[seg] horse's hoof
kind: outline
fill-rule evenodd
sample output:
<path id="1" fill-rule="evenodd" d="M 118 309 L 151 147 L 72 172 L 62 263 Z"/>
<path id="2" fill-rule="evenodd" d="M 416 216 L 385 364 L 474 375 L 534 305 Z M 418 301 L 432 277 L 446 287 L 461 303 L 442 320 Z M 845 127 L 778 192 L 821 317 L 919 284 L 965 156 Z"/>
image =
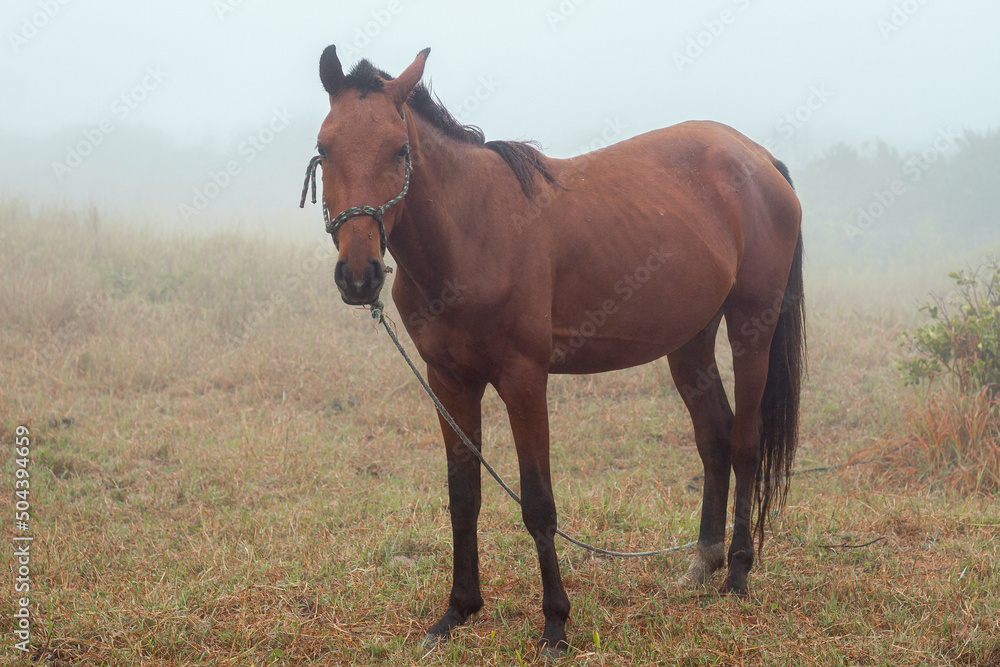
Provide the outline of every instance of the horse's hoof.
<path id="1" fill-rule="evenodd" d="M 560 642 L 555 646 L 545 643 L 540 646 L 540 653 L 542 658 L 548 660 L 560 660 L 565 657 L 566 657 L 568 646 L 565 642 Z"/>
<path id="2" fill-rule="evenodd" d="M 444 641 L 444 637 L 443 636 L 430 633 L 427 633 L 420 642 L 420 649 L 424 651 L 429 651 L 434 649 Z"/>
<path id="3" fill-rule="evenodd" d="M 724 543 L 720 542 L 707 547 L 699 545 L 694 557 L 686 573 L 679 578 L 676 583 L 677 588 L 689 591 L 696 590 L 709 581 L 713 573 L 721 567 L 725 559 L 725 550 Z"/>
<path id="4" fill-rule="evenodd" d="M 746 583 L 735 582 L 731 581 L 727 578 L 720 591 L 723 594 L 745 599 L 749 597 L 748 587 Z"/>

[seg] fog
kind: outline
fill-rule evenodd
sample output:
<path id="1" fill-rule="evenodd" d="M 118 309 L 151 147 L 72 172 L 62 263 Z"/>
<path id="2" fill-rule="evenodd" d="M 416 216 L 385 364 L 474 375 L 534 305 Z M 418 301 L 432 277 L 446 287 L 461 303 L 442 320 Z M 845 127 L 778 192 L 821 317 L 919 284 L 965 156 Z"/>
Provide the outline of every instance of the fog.
<path id="1" fill-rule="evenodd" d="M 335 43 L 346 67 L 363 57 L 395 75 L 424 47 L 432 47 L 424 79 L 461 120 L 482 127 L 488 139 L 536 139 L 548 155 L 567 156 L 687 119 L 713 119 L 730 124 L 771 149 L 795 171 L 842 143 L 869 151 L 880 140 L 904 154 L 931 146 L 943 133 L 986 132 L 1000 126 L 1000 43 L 1000 4 L 986 0 L 951 3 L 911 0 L 806 3 L 789 0 L 721 0 L 693 3 L 610 2 L 597 0 L 489 3 L 418 0 L 265 3 L 261 0 L 182 0 L 142 3 L 119 0 L 4 0 L 0 74 L 0 195 L 32 202 L 115 209 L 140 220 L 158 220 L 194 229 L 233 223 L 300 236 L 319 230 L 319 210 L 296 208 L 303 174 L 328 104 L 317 75 L 317 60 L 324 46 Z M 229 161 L 236 161 L 240 172 L 227 181 L 217 175 Z M 198 211 L 184 216 L 185 204 Z"/>

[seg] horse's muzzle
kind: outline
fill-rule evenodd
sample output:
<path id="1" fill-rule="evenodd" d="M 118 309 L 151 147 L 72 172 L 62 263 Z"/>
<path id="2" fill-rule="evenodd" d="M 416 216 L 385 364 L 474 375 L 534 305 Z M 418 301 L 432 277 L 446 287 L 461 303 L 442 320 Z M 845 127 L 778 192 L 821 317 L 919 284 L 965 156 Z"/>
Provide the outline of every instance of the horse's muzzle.
<path id="1" fill-rule="evenodd" d="M 367 305 L 377 300 L 384 284 L 385 276 L 385 270 L 381 261 L 373 258 L 365 267 L 363 275 L 357 277 L 345 259 L 337 262 L 334 275 L 335 282 L 341 293 L 343 301 L 350 305 Z"/>

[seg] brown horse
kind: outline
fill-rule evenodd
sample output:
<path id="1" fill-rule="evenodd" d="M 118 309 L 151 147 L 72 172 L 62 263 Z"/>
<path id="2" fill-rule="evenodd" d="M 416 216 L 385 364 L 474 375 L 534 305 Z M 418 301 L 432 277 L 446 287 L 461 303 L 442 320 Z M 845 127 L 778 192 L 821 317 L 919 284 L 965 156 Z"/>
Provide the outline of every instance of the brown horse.
<path id="1" fill-rule="evenodd" d="M 306 178 L 321 163 L 324 213 L 339 251 L 334 280 L 347 304 L 369 304 L 378 299 L 387 271 L 383 261 L 386 244 L 397 264 L 392 294 L 405 326 L 426 366 L 430 385 L 464 432 L 481 447 L 481 403 L 487 383 L 493 386 L 507 407 L 519 464 L 523 521 L 537 548 L 543 587 L 544 630 L 540 642 L 545 654 L 560 654 L 568 646 L 564 627 L 571 607 L 561 581 L 554 540 L 557 518 L 550 473 L 546 388 L 549 373 L 598 373 L 647 363 L 664 356 L 690 414 L 705 473 L 703 510 L 696 556 L 679 585 L 698 586 L 722 566 L 731 468 L 736 478 L 734 521 L 724 591 L 745 595 L 757 537 L 762 542 L 767 516 L 783 504 L 797 440 L 799 390 L 804 347 L 801 210 L 785 166 L 762 147 L 725 125 L 695 121 L 644 134 L 574 159 L 551 159 L 526 142 L 486 141 L 478 128 L 460 125 L 420 82 L 429 48 L 395 79 L 363 59 L 346 75 L 332 45 L 321 54 L 320 77 L 332 106 L 318 133 L 318 153 Z M 481 501 L 481 466 L 442 418 L 454 547 L 453 582 L 447 611 L 429 631 L 428 641 L 445 637 L 482 607 L 478 563 L 477 524 Z M 724 316 L 734 356 L 735 414 L 716 369 L 715 336 Z"/>

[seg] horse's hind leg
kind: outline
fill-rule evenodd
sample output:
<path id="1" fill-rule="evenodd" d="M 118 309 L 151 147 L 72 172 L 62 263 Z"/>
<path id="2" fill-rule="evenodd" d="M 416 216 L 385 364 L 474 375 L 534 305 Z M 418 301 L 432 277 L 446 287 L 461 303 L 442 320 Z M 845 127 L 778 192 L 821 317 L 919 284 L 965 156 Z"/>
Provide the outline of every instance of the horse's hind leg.
<path id="1" fill-rule="evenodd" d="M 706 582 L 712 573 L 725 563 L 725 531 L 730 475 L 730 435 L 734 417 L 717 369 L 715 354 L 715 341 L 721 318 L 721 312 L 710 324 L 689 342 L 668 356 L 672 376 L 692 419 L 697 447 L 704 466 L 703 506 L 697 551 L 687 572 L 676 582 L 683 587 L 696 587 Z"/>
<path id="2" fill-rule="evenodd" d="M 733 536 L 728 555 L 729 571 L 722 589 L 724 593 L 747 594 L 747 578 L 755 557 L 751 522 L 757 476 L 761 466 L 762 454 L 760 446 L 762 428 L 761 405 L 769 373 L 769 348 L 775 326 L 764 323 L 769 319 L 766 314 L 771 304 L 748 300 L 737 305 L 730 303 L 726 310 L 727 327 L 733 352 L 735 413 L 731 437 L 732 449 L 732 465 L 736 483 Z"/>

